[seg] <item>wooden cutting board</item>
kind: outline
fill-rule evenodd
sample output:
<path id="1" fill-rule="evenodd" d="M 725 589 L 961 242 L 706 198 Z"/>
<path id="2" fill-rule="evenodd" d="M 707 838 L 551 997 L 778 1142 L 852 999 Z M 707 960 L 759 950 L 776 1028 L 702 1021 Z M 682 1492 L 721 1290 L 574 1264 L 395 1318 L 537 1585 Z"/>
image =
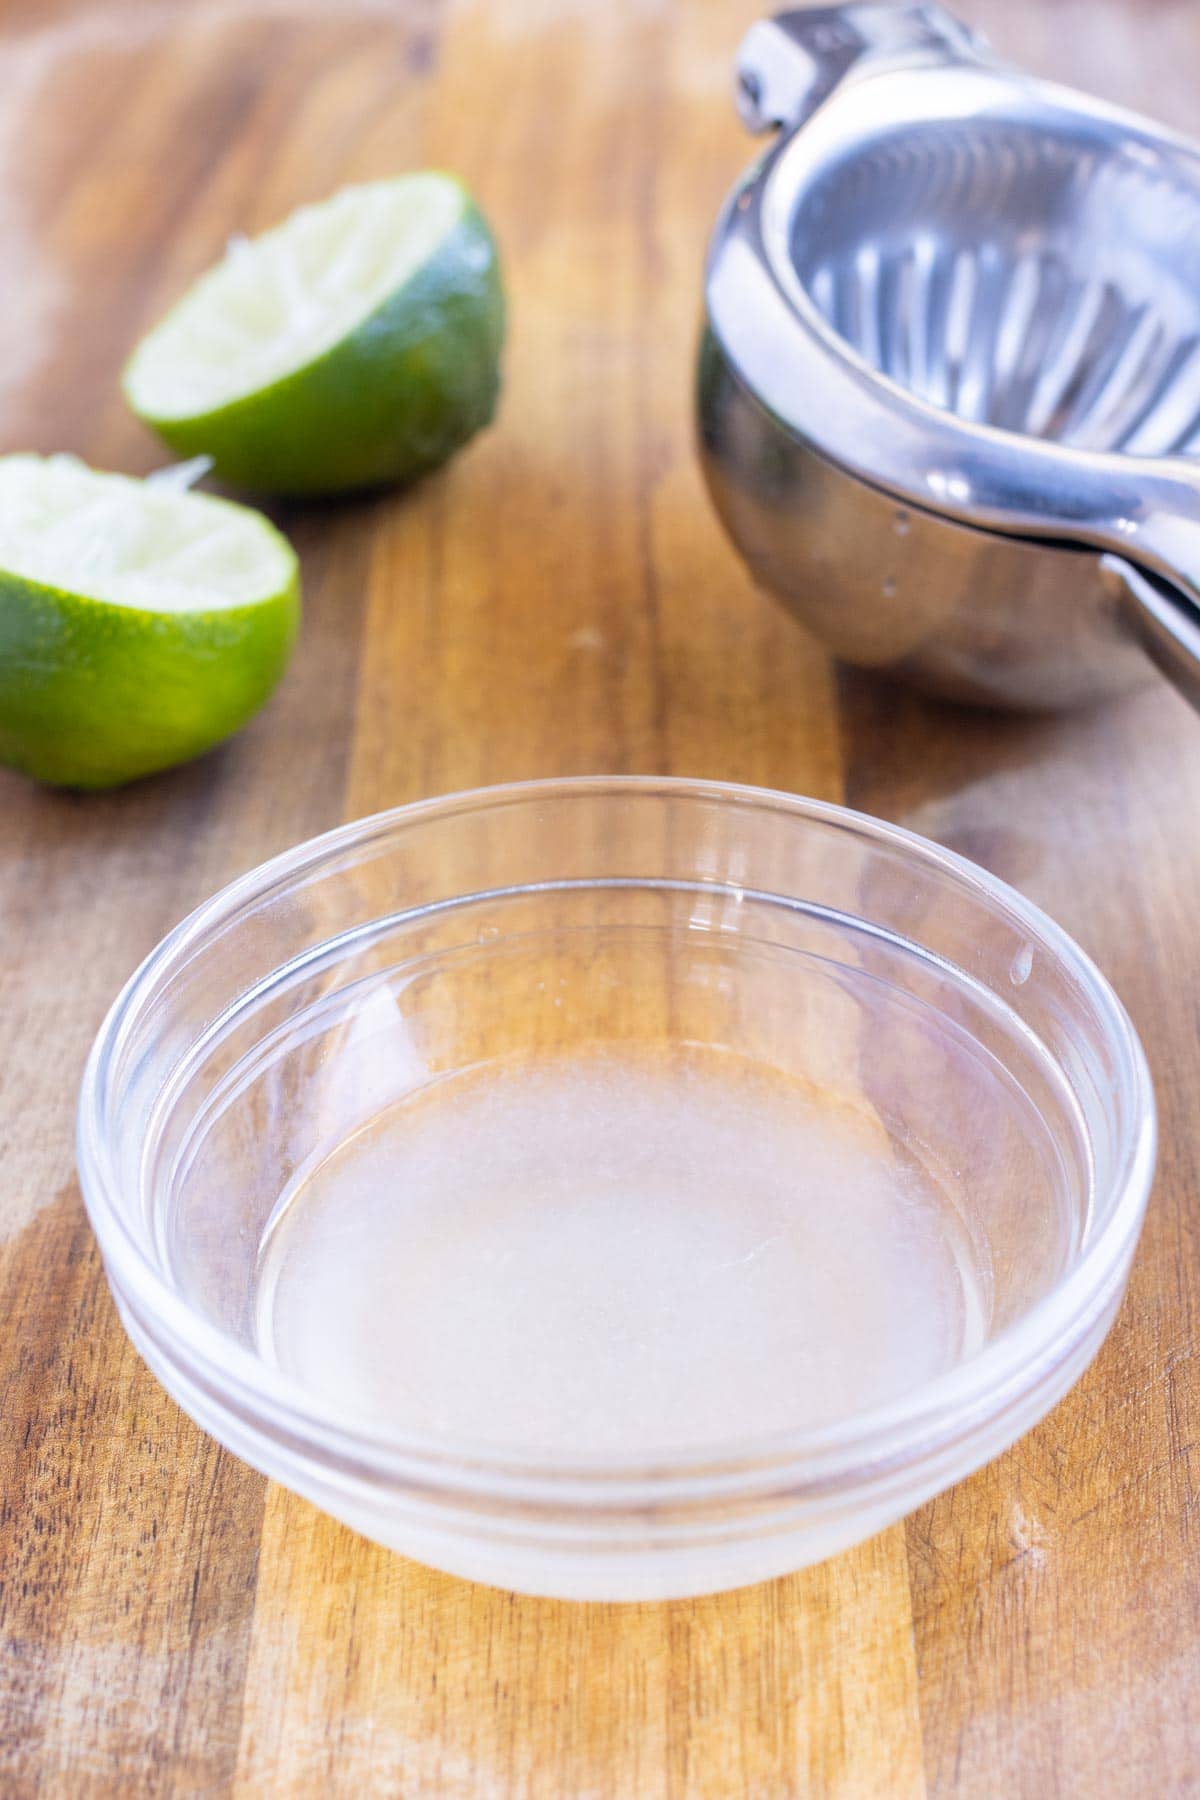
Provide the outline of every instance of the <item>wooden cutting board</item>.
<path id="1" fill-rule="evenodd" d="M 749 0 L 193 0 L 18 0 L 0 12 L 0 434 L 5 448 L 70 449 L 105 467 L 146 470 L 157 450 L 123 410 L 115 377 L 132 342 L 235 230 L 252 232 L 343 182 L 425 163 L 458 168 L 477 190 L 503 245 L 512 309 L 504 411 L 487 438 L 414 493 L 288 513 L 307 577 L 305 634 L 286 685 L 240 741 L 193 767 L 105 798 L 53 794 L 0 774 L 0 1793 L 18 1795 L 372 1795 L 680 1800 L 690 1796 L 1161 1795 L 1200 1792 L 1200 1192 L 1200 724 L 1165 688 L 1083 718 L 1028 723 L 944 709 L 841 672 L 751 585 L 711 518 L 692 453 L 691 364 L 704 240 L 718 201 L 752 152 L 727 104 L 731 52 L 756 10 Z M 1162 1105 L 1162 1166 L 1127 1305 L 1099 1361 L 1069 1399 L 1003 1459 L 864 1547 L 808 1573 L 714 1600 L 625 1608 L 549 1604 L 473 1588 L 378 1551 L 233 1461 L 179 1414 L 124 1343 L 80 1203 L 72 1154 L 73 1105 L 84 1053 L 116 988 L 163 931 L 219 884 L 294 841 L 366 811 L 485 781 L 593 771 L 665 771 L 768 784 L 875 810 L 968 853 L 1048 907 L 1111 975 L 1145 1037 Z M 1006 53 L 1187 126 L 1200 126 L 1200 12 L 1186 0 L 962 0 Z"/>

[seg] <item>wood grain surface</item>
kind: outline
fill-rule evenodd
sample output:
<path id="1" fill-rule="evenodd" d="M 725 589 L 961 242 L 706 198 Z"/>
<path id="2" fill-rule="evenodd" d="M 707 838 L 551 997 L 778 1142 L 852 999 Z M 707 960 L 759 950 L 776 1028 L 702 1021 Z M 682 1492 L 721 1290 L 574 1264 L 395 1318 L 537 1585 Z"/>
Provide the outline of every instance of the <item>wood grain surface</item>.
<path id="1" fill-rule="evenodd" d="M 304 639 L 281 692 L 239 741 L 192 767 L 104 798 L 54 794 L 0 774 L 0 1794 L 371 1795 L 681 1800 L 695 1796 L 1166 1795 L 1200 1793 L 1200 1229 L 1198 1080 L 1200 725 L 1165 689 L 1067 721 L 998 720 L 938 707 L 835 669 L 752 585 L 711 518 L 693 458 L 690 386 L 703 243 L 719 199 L 752 153 L 728 107 L 730 59 L 753 0 L 107 0 L 12 0 L 0 14 L 0 437 L 4 448 L 70 449 L 105 467 L 149 469 L 157 450 L 123 410 L 115 378 L 130 344 L 235 231 L 252 232 L 343 182 L 425 163 L 457 168 L 475 188 L 501 240 L 512 306 L 505 395 L 498 424 L 448 470 L 410 493 L 287 513 L 307 579 Z M 73 1105 L 85 1051 L 116 988 L 160 934 L 219 884 L 294 841 L 366 811 L 478 782 L 589 771 L 660 771 L 749 781 L 849 801 L 962 849 L 1048 907 L 1104 965 L 1143 1031 L 1162 1103 L 1162 1166 L 1126 1307 L 1096 1366 L 1043 1425 L 992 1466 L 857 1551 L 792 1579 L 709 1600 L 627 1608 L 549 1604 L 469 1587 L 379 1551 L 239 1465 L 182 1418 L 123 1340 L 82 1209 L 73 1167 Z M 961 0 L 1004 52 L 1187 127 L 1200 125 L 1200 9 L 1188 0 Z"/>

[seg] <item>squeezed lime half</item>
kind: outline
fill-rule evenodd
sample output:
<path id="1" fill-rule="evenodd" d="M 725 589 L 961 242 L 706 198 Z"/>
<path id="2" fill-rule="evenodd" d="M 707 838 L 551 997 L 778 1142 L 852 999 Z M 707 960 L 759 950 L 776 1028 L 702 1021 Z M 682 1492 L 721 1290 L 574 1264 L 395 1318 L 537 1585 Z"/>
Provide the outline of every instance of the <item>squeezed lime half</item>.
<path id="1" fill-rule="evenodd" d="M 497 399 L 505 313 L 496 248 L 486 223 L 462 183 L 445 173 L 423 172 L 346 188 L 322 203 L 304 207 L 255 240 L 233 240 L 223 261 L 198 281 L 136 349 L 123 374 L 123 388 L 131 408 L 179 454 L 211 456 L 218 476 L 237 487 L 289 495 L 327 494 L 411 479 L 445 460 L 491 419 Z"/>
<path id="2" fill-rule="evenodd" d="M 238 731 L 267 699 L 286 667 L 299 623 L 298 559 L 286 539 L 257 511 L 170 483 L 97 472 L 71 457 L 18 454 L 0 458 L 0 761 L 48 783 L 79 788 L 108 788 L 192 758 Z"/>

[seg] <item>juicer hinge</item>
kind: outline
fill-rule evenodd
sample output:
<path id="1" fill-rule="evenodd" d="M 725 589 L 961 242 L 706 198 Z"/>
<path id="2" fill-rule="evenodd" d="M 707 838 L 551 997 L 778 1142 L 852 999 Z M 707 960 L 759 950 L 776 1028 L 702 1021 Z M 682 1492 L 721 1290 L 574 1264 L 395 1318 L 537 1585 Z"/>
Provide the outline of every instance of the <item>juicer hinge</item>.
<path id="1" fill-rule="evenodd" d="M 788 11 L 755 23 L 744 38 L 735 64 L 738 113 L 749 129 L 793 128 L 803 123 L 849 74 L 858 67 L 977 60 L 987 50 L 983 39 L 936 4 L 890 4 L 885 0 L 854 0 L 849 4 Z"/>

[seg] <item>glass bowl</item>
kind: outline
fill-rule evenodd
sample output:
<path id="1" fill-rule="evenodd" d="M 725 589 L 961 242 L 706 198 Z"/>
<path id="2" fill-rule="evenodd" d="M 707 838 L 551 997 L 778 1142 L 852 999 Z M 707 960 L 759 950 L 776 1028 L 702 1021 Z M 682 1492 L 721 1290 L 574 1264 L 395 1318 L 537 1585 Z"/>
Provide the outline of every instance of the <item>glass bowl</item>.
<path id="1" fill-rule="evenodd" d="M 226 888 L 171 933 L 130 980 L 100 1031 L 82 1084 L 78 1146 L 83 1192 L 125 1329 L 179 1405 L 237 1455 L 370 1537 L 440 1569 L 519 1591 L 592 1600 L 676 1597 L 743 1585 L 817 1561 L 872 1533 L 991 1458 L 1048 1411 L 1095 1355 L 1123 1294 L 1153 1171 L 1155 1105 L 1141 1048 L 1121 1004 L 1087 957 L 1037 909 L 977 867 L 904 831 L 831 805 L 719 783 L 601 778 L 519 784 L 426 802 L 355 823 L 281 856 Z"/>

